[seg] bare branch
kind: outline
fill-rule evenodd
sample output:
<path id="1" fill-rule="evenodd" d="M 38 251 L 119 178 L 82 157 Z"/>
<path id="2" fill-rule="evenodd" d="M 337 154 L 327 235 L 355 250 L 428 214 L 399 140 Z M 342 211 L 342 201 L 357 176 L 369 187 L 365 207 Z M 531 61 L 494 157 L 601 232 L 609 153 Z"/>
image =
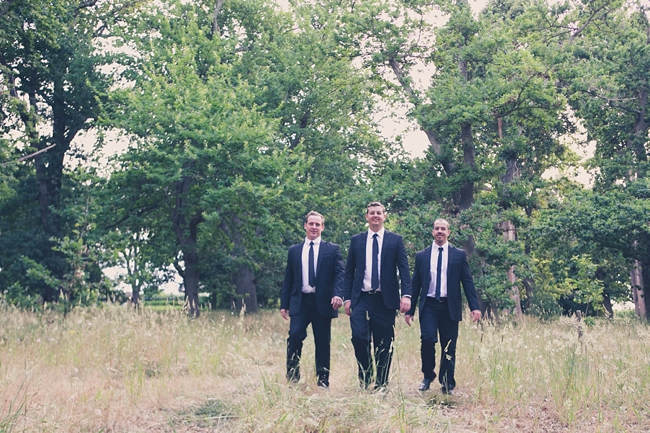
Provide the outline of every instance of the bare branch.
<path id="1" fill-rule="evenodd" d="M 3 17 L 9 10 L 16 0 L 5 0 L 1 6 L 0 7 L 0 17 Z"/>
<path id="2" fill-rule="evenodd" d="M 42 153 L 46 152 L 56 146 L 56 143 L 45 148 L 31 154 L 22 157 L 16 160 L 15 162 L 22 162 L 33 157 Z M 1 164 L 4 166 L 8 165 L 12 163 L 11 161 Z"/>
<path id="3" fill-rule="evenodd" d="M 607 7 L 607 3 L 600 6 L 600 7 L 593 11 L 593 12 L 586 21 L 583 26 L 579 27 L 576 31 L 572 33 L 569 39 L 569 44 L 571 44 L 575 38 L 576 37 L 583 32 L 586 27 L 590 24 L 601 11 Z"/>
<path id="4" fill-rule="evenodd" d="M 216 0 L 216 2 L 213 14 L 212 29 L 211 33 L 213 38 L 215 35 L 219 35 L 220 30 L 219 29 L 218 20 L 217 22 L 218 15 L 223 5 L 225 0 Z"/>

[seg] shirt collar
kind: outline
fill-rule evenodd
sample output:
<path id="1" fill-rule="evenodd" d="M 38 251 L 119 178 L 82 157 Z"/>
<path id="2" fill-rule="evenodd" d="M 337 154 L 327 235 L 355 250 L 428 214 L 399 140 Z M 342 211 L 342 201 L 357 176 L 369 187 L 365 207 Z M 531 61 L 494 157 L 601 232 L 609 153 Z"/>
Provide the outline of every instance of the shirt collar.
<path id="1" fill-rule="evenodd" d="M 314 243 L 314 245 L 319 245 L 321 242 L 321 238 L 319 235 L 319 237 L 313 240 Z M 306 236 L 305 239 L 305 244 L 309 246 L 310 244 L 311 241 L 312 243 L 312 240 L 309 240 Z"/>
<path id="2" fill-rule="evenodd" d="M 444 242 L 446 243 L 442 245 L 443 251 L 447 251 L 449 247 L 449 242 Z M 432 248 L 436 250 L 437 250 L 442 246 L 440 246 L 434 242 L 432 242 Z"/>
<path id="3" fill-rule="evenodd" d="M 373 235 L 376 233 L 378 234 L 378 238 L 383 238 L 385 231 L 385 227 L 382 227 L 378 232 L 374 232 L 370 229 L 368 229 L 368 238 L 372 239 Z"/>

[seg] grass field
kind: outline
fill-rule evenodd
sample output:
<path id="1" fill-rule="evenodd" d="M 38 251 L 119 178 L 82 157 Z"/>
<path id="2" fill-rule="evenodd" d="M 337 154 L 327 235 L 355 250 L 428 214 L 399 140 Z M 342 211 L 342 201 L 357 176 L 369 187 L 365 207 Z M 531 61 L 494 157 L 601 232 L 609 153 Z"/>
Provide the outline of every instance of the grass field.
<path id="1" fill-rule="evenodd" d="M 384 395 L 358 389 L 348 319 L 344 314 L 333 322 L 331 387 L 327 392 L 316 387 L 313 371 L 313 342 L 309 334 L 303 353 L 303 378 L 298 385 L 287 385 L 284 376 L 287 324 L 276 311 L 241 317 L 225 312 L 206 312 L 198 320 L 190 320 L 177 311 L 144 311 L 137 313 L 123 306 L 97 309 L 78 309 L 64 317 L 55 313 L 35 314 L 8 309 L 0 310 L 0 432 L 278 432 L 431 432 L 650 432 L 650 328 L 633 320 L 597 321 L 591 326 L 579 325 L 574 318 L 564 318 L 547 325 L 528 318 L 515 324 L 461 323 L 457 362 L 457 394 L 446 398 L 436 389 L 423 394 L 416 391 L 420 380 L 418 325 L 408 328 L 401 317 L 397 320 L 395 353 L 389 388 Z"/>

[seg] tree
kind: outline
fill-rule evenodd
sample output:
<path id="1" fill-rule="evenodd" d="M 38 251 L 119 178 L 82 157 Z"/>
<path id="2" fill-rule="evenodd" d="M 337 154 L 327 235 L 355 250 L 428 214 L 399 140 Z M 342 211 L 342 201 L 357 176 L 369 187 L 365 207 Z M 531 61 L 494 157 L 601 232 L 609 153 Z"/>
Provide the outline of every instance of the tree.
<path id="1" fill-rule="evenodd" d="M 3 251 L 2 269 L 8 271 L 4 284 L 28 291 L 49 301 L 58 299 L 60 289 L 25 279 L 25 263 L 38 262 L 54 280 L 59 280 L 70 271 L 70 264 L 63 253 L 53 250 L 59 241 L 70 236 L 74 220 L 66 220 L 63 200 L 66 175 L 65 157 L 82 157 L 71 145 L 79 133 L 92 127 L 111 86 L 111 79 L 100 71 L 100 66 L 112 61 L 98 50 L 98 41 L 108 38 L 114 25 L 137 8 L 140 2 L 115 0 L 82 2 L 67 0 L 44 1 L 43 0 L 5 1 L 0 8 L 0 40 L 1 120 L 4 137 L 12 143 L 12 153 L 8 158 L 19 163 L 14 174 L 18 195 L 3 203 L 2 239 Z M 16 239 L 29 240 L 15 243 Z"/>
<path id="2" fill-rule="evenodd" d="M 349 44 L 357 47 L 366 67 L 372 70 L 379 94 L 391 101 L 403 101 L 410 107 L 409 116 L 428 137 L 429 149 L 420 175 L 426 178 L 423 187 L 425 199 L 441 203 L 452 220 L 471 208 L 484 189 L 493 189 L 497 195 L 490 194 L 504 216 L 523 208 L 529 215 L 536 205 L 536 190 L 544 186 L 542 175 L 548 168 L 560 166 L 571 153 L 558 137 L 572 129 L 571 123 L 563 112 L 566 102 L 554 83 L 556 71 L 546 60 L 549 50 L 534 27 L 535 18 L 546 9 L 540 2 L 499 1 L 490 3 L 476 19 L 467 1 L 378 2 L 349 3 Z M 510 296 L 519 312 L 519 294 L 512 266 L 504 267 L 511 276 Z M 436 29 L 427 20 L 433 9 L 442 12 L 448 20 Z M 475 238 L 468 231 L 464 246 L 471 258 L 476 251 Z M 430 82 L 426 88 L 418 84 L 417 69 L 429 70 Z M 500 235 L 517 233 L 512 221 L 502 219 Z"/>
<path id="3" fill-rule="evenodd" d="M 646 180 L 643 185 L 637 185 L 634 189 L 613 188 L 604 193 L 574 187 L 563 188 L 550 200 L 548 208 L 540 211 L 531 231 L 535 241 L 534 257 L 540 281 L 544 282 L 540 290 L 552 291 L 556 298 L 564 297 L 565 309 L 573 311 L 589 306 L 595 310 L 605 309 L 609 315 L 613 314 L 610 303 L 631 300 L 631 294 L 628 287 L 629 277 L 628 271 L 630 260 L 637 260 L 646 264 L 649 249 L 643 244 L 637 244 L 636 239 L 647 239 L 650 204 Z"/>
<path id="4" fill-rule="evenodd" d="M 625 198 L 643 207 L 643 194 L 640 198 L 637 192 L 644 189 L 644 183 L 648 173 L 648 164 L 650 120 L 648 94 L 650 87 L 650 80 L 647 73 L 650 67 L 650 20 L 647 6 L 629 4 L 613 1 L 600 1 L 591 3 L 566 19 L 580 23 L 598 18 L 598 26 L 576 26 L 568 37 L 566 72 L 564 83 L 572 108 L 581 119 L 587 132 L 587 140 L 595 142 L 595 154 L 588 164 L 595 172 L 595 191 L 602 194 L 623 189 Z M 621 250 L 621 254 L 633 260 L 629 264 L 637 312 L 649 319 L 650 311 L 648 297 L 644 295 L 643 281 L 650 282 L 650 264 L 633 251 L 639 251 L 647 238 L 642 230 L 637 232 L 640 238 L 631 241 Z"/>

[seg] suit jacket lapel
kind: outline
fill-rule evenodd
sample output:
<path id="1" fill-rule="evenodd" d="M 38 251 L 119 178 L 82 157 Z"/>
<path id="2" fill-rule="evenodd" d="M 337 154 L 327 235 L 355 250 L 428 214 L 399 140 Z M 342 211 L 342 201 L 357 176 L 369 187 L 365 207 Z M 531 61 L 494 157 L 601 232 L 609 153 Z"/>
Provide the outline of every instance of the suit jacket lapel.
<path id="1" fill-rule="evenodd" d="M 426 299 L 426 293 L 428 293 L 429 287 L 431 280 L 431 262 L 432 250 L 432 246 L 429 246 L 425 251 L 425 257 L 426 261 L 425 262 L 426 266 L 425 269 L 427 270 L 426 275 L 426 279 L 423 280 L 423 283 L 427 283 L 422 285 L 423 286 L 422 290 L 426 290 L 425 297 Z"/>
<path id="2" fill-rule="evenodd" d="M 453 258 L 454 258 L 456 252 L 456 248 L 453 245 L 449 244 L 448 253 L 447 274 L 447 285 L 449 288 L 449 275 Z"/>
<path id="3" fill-rule="evenodd" d="M 326 250 L 328 246 L 326 242 L 322 241 L 321 241 L 319 249 L 317 262 L 316 271 L 315 273 L 317 278 L 318 278 L 320 272 L 323 259 Z"/>
<path id="4" fill-rule="evenodd" d="M 292 259 L 295 265 L 294 270 L 295 281 L 300 281 L 300 286 L 302 286 L 302 252 L 303 244 L 297 244 L 294 249 L 293 247 L 291 253 L 293 255 Z"/>
<path id="5" fill-rule="evenodd" d="M 390 243 L 391 238 L 391 234 L 392 233 L 387 230 L 385 230 L 381 249 L 381 255 L 380 260 L 381 266 L 383 266 L 387 248 L 386 248 Z"/>

